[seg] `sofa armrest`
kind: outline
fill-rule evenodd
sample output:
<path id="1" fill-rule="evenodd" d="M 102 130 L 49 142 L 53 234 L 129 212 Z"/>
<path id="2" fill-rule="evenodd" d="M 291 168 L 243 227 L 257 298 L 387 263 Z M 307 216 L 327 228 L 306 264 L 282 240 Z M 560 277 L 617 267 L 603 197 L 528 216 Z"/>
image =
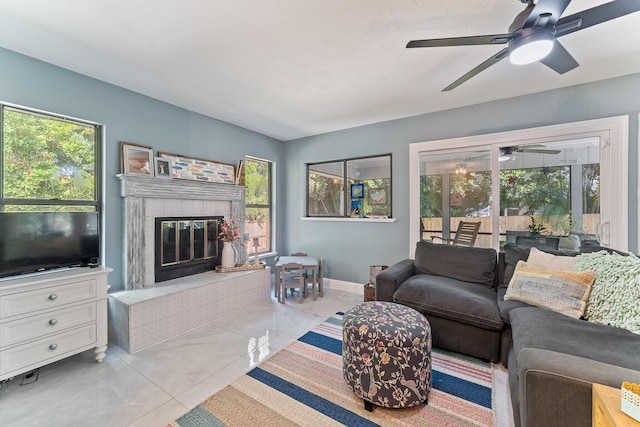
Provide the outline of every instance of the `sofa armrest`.
<path id="1" fill-rule="evenodd" d="M 552 351 L 532 348 L 525 348 L 518 353 L 517 358 L 519 401 L 521 427 L 591 426 L 592 420 L 592 383 L 601 383 L 618 389 L 624 381 L 640 382 L 640 372 L 584 358 Z"/>
<path id="2" fill-rule="evenodd" d="M 400 285 L 402 283 L 414 274 L 414 261 L 410 259 L 400 261 L 376 275 L 375 294 L 376 301 L 384 301 L 393 302 L 393 295 Z"/>

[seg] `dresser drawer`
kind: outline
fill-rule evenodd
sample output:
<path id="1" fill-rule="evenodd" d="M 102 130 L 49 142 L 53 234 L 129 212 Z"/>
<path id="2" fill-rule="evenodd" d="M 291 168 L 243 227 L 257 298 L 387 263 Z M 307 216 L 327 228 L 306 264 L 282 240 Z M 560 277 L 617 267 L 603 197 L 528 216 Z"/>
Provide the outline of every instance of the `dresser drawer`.
<path id="1" fill-rule="evenodd" d="M 20 314 L 34 312 L 38 310 L 57 307 L 62 305 L 85 300 L 95 299 L 97 295 L 97 283 L 95 279 L 79 281 L 57 286 L 38 289 L 5 295 L 0 297 L 0 318 L 5 318 Z"/>
<path id="2" fill-rule="evenodd" d="M 90 302 L 75 306 L 64 308 L 50 312 L 16 320 L 0 324 L 0 348 L 52 334 L 60 332 L 77 326 L 96 321 L 96 302 Z"/>
<path id="3" fill-rule="evenodd" d="M 23 345 L 0 351 L 0 375 L 13 371 L 35 364 L 45 364 L 47 360 L 77 349 L 95 344 L 96 340 L 96 324 L 90 324 L 31 342 Z"/>

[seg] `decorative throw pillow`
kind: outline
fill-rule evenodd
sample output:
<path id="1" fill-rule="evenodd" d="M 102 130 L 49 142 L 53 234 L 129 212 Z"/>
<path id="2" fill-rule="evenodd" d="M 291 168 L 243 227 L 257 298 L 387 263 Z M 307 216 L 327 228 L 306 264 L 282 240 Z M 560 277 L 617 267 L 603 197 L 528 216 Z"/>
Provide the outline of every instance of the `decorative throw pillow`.
<path id="1" fill-rule="evenodd" d="M 626 329 L 640 335 L 640 258 L 632 254 L 625 256 L 605 251 L 578 255 L 578 261 L 573 270 L 578 271 L 590 270 L 595 272 L 596 278 L 591 294 L 588 299 L 584 317 L 592 322 L 605 324 Z"/>
<path id="2" fill-rule="evenodd" d="M 531 248 L 527 262 L 528 265 L 551 270 L 572 271 L 578 260 L 575 256 L 561 256 L 548 253 L 541 251 L 536 248 Z"/>
<path id="3" fill-rule="evenodd" d="M 584 312 L 586 304 L 595 276 L 593 272 L 586 271 L 582 272 L 551 270 L 543 269 L 529 265 L 523 261 L 519 261 L 505 295 L 505 300 L 518 300 L 534 306 L 545 307 L 574 318 L 580 318 Z"/>

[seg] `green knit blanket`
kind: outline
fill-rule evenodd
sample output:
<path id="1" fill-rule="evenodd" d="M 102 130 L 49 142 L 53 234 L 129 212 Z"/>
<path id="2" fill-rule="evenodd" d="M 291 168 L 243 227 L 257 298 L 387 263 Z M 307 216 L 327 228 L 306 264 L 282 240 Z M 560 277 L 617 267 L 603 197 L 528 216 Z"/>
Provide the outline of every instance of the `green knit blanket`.
<path id="1" fill-rule="evenodd" d="M 607 324 L 626 329 L 640 335 L 640 259 L 634 255 L 624 256 L 617 254 L 609 254 L 606 250 L 593 253 L 578 254 L 578 260 L 574 268 L 575 271 L 592 271 L 597 275 L 586 305 L 584 316 L 587 320 L 598 323 Z"/>

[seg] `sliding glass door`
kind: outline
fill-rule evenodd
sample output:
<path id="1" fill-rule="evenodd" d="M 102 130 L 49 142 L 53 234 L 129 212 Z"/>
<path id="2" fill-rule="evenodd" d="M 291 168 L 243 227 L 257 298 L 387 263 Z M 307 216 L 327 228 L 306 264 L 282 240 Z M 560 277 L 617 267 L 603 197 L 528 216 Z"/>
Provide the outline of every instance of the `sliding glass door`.
<path id="1" fill-rule="evenodd" d="M 492 199 L 492 180 L 490 164 L 491 154 L 490 150 L 472 150 L 470 151 L 451 151 L 423 153 L 420 157 L 420 206 L 421 238 L 441 242 L 443 238 L 454 239 L 460 221 L 480 222 L 480 229 L 474 245 L 481 247 L 492 247 L 491 211 Z"/>
<path id="2" fill-rule="evenodd" d="M 627 216 L 628 180 L 626 118 L 613 118 L 498 134 L 413 144 L 411 148 L 411 232 L 415 239 L 430 239 L 440 243 L 440 237 L 453 238 L 459 221 L 480 222 L 480 230 L 474 246 L 499 248 L 507 244 L 516 244 L 519 236 L 538 234 L 556 242 L 559 249 L 576 250 L 584 243 L 596 244 L 627 250 Z"/>
<path id="3" fill-rule="evenodd" d="M 500 203 L 500 240 L 506 244 L 516 244 L 518 236 L 533 234 L 556 237 L 559 249 L 570 250 L 577 250 L 581 243 L 599 244 L 600 208 L 600 147 L 599 138 L 585 138 L 576 140 L 562 140 L 532 145 L 521 145 L 517 147 L 503 147 L 499 149 Z"/>

